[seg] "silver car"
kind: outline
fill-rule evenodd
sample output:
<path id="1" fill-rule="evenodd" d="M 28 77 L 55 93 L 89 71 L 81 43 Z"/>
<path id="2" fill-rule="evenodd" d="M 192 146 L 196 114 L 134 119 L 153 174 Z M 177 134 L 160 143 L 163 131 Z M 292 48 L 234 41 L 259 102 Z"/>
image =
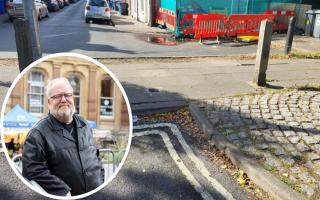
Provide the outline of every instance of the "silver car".
<path id="1" fill-rule="evenodd" d="M 10 21 L 13 21 L 13 19 L 18 18 L 22 18 L 24 17 L 24 13 L 23 0 L 9 0 L 6 5 L 7 11 Z M 48 11 L 46 4 L 42 1 L 38 0 L 33 1 L 35 2 L 36 14 L 39 20 L 40 20 L 45 17 L 47 17 L 49 16 Z"/>
<path id="2" fill-rule="evenodd" d="M 111 21 L 111 10 L 107 1 L 105 0 L 88 0 L 85 7 L 85 19 L 86 23 L 89 23 L 90 20 L 102 20 L 108 23 L 108 25 Z"/>

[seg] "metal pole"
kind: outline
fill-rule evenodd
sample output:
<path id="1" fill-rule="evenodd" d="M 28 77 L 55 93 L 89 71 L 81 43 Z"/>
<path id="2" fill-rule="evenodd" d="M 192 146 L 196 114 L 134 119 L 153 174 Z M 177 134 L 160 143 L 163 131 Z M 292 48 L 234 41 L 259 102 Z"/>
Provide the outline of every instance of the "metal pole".
<path id="1" fill-rule="evenodd" d="M 31 46 L 32 50 L 33 60 L 34 61 L 42 57 L 42 54 L 40 44 L 39 32 L 38 17 L 36 14 L 35 4 L 34 0 L 23 0 L 24 10 L 24 14 L 25 18 L 28 22 L 30 35 L 31 37 Z"/>
<path id="2" fill-rule="evenodd" d="M 295 29 L 296 17 L 291 17 L 289 21 L 289 25 L 286 39 L 285 52 L 284 52 L 286 55 L 290 53 L 292 47 L 293 39 L 294 31 Z"/>
<path id="3" fill-rule="evenodd" d="M 249 6 L 249 0 L 247 0 L 246 9 L 246 14 L 248 14 Z"/>
<path id="4" fill-rule="evenodd" d="M 238 9 L 237 14 L 240 14 L 240 7 L 241 5 L 240 0 L 238 0 Z"/>
<path id="5" fill-rule="evenodd" d="M 233 10 L 234 2 L 233 1 L 235 0 L 232 0 L 231 5 L 230 14 L 229 12 L 230 15 L 233 14 Z"/>
<path id="6" fill-rule="evenodd" d="M 180 35 L 181 35 L 181 31 L 180 30 L 182 25 L 180 25 L 180 29 L 178 28 L 180 23 L 182 19 L 182 7 L 181 0 L 177 0 L 176 7 L 176 15 L 177 23 L 176 23 L 174 28 L 175 30 L 175 35 L 176 37 Z"/>
<path id="7" fill-rule="evenodd" d="M 270 9 L 271 7 L 271 2 L 270 1 L 272 0 L 268 0 L 267 5 L 267 9 Z"/>

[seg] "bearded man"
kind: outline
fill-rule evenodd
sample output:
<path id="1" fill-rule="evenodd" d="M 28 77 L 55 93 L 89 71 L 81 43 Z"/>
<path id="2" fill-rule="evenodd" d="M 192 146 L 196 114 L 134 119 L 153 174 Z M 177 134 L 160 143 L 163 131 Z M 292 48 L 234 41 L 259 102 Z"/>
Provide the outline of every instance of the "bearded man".
<path id="1" fill-rule="evenodd" d="M 67 79 L 63 78 L 58 78 L 49 82 L 47 86 L 47 91 L 49 114 L 30 129 L 24 145 L 24 151 L 22 157 L 22 175 L 29 180 L 37 182 L 47 193 L 59 196 L 73 196 L 82 194 L 90 191 L 101 185 L 104 181 L 104 170 L 98 156 L 99 154 L 93 142 L 92 130 L 89 127 L 86 121 L 79 116 L 75 114 L 75 109 L 73 95 L 73 89 Z"/>

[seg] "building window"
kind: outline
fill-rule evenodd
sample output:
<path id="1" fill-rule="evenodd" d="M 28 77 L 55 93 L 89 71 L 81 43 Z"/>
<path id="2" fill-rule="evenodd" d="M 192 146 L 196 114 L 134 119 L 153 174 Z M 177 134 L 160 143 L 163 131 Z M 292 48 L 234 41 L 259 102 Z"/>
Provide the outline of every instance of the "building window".
<path id="1" fill-rule="evenodd" d="M 28 80 L 28 111 L 35 114 L 42 114 L 44 111 L 44 74 L 38 71 L 33 71 L 29 73 Z"/>
<path id="2" fill-rule="evenodd" d="M 67 79 L 68 79 L 73 89 L 74 99 L 75 111 L 78 115 L 80 112 L 80 80 L 78 76 L 76 75 L 69 75 Z"/>
<path id="3" fill-rule="evenodd" d="M 111 79 L 105 79 L 101 81 L 101 86 L 100 105 L 100 116 L 107 117 L 113 117 L 114 115 L 114 85 Z"/>

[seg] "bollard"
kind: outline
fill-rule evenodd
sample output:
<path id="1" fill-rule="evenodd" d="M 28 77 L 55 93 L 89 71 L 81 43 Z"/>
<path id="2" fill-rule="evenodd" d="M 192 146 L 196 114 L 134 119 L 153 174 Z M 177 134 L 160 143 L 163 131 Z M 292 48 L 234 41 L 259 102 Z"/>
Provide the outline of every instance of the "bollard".
<path id="1" fill-rule="evenodd" d="M 20 72 L 30 64 L 33 62 L 32 46 L 31 37 L 30 35 L 28 21 L 24 19 L 17 19 L 13 22 L 15 33 L 16 45 L 18 57 L 19 64 L 19 68 Z"/>
<path id="2" fill-rule="evenodd" d="M 259 86 L 265 86 L 266 84 L 266 74 L 268 63 L 270 50 L 272 35 L 273 31 L 272 22 L 273 21 L 265 20 L 261 22 L 259 36 L 259 40 L 257 50 L 256 60 L 255 67 L 254 83 L 258 85 Z"/>
<path id="3" fill-rule="evenodd" d="M 291 17 L 289 21 L 289 25 L 286 39 L 285 52 L 286 55 L 288 55 L 291 51 L 293 40 L 294 31 L 295 29 L 296 17 Z"/>

